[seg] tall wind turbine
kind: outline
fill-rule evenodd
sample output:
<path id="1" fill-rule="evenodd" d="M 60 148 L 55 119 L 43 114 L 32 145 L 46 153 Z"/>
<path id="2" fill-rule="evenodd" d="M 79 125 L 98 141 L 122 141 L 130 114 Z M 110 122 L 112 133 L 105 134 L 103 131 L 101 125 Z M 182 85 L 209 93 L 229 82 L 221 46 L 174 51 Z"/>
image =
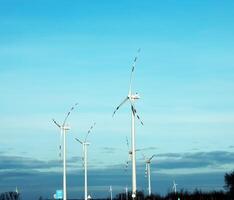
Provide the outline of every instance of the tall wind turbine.
<path id="1" fill-rule="evenodd" d="M 153 155 L 149 158 L 148 159 L 144 156 L 145 161 L 146 165 L 145 174 L 147 175 L 148 179 L 148 193 L 149 191 L 148 195 L 151 196 L 151 174 L 150 165 L 151 161 L 153 158 L 154 156 L 155 158 L 155 154 Z"/>
<path id="2" fill-rule="evenodd" d="M 87 200 L 88 200 L 88 192 L 87 177 L 87 162 L 88 158 L 87 158 L 88 156 L 87 151 L 88 145 L 89 145 L 91 144 L 87 142 L 87 140 L 88 136 L 93 128 L 94 127 L 96 123 L 94 123 L 94 125 L 92 125 L 88 131 L 84 140 L 85 141 L 82 141 L 77 138 L 75 138 L 82 146 L 83 150 L 83 154 L 84 170 L 84 188 L 85 190 L 84 195 L 84 199 Z"/>
<path id="3" fill-rule="evenodd" d="M 138 57 L 136 56 L 133 63 L 131 73 L 130 82 L 129 91 L 127 96 L 115 110 L 113 113 L 113 117 L 114 116 L 116 112 L 125 102 L 129 101 L 131 108 L 131 140 L 132 164 L 132 198 L 135 199 L 136 197 L 136 189 L 137 191 L 136 184 L 136 163 L 135 138 L 135 115 L 141 123 L 143 126 L 143 123 L 138 115 L 134 105 L 134 102 L 140 98 L 141 97 L 137 94 L 139 93 L 132 93 L 132 84 L 133 74 L 135 69 L 136 63 Z M 140 50 L 140 48 L 138 51 L 139 54 Z"/>
<path id="4" fill-rule="evenodd" d="M 76 103 L 75 105 L 71 107 L 71 108 L 67 114 L 62 124 L 59 124 L 58 122 L 53 119 L 52 119 L 54 123 L 60 130 L 60 147 L 59 145 L 60 153 L 59 152 L 61 158 L 61 145 L 62 147 L 61 143 L 62 137 L 63 135 L 63 200 L 67 200 L 66 183 L 66 130 L 67 132 L 70 128 L 66 123 L 67 120 L 71 113 L 78 104 Z"/>

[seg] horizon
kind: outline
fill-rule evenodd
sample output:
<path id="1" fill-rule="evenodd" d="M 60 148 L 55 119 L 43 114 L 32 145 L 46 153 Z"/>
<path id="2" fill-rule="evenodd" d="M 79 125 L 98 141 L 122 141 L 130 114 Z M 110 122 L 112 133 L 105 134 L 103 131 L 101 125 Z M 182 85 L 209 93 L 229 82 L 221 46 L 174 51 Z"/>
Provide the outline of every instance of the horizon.
<path id="1" fill-rule="evenodd" d="M 68 163 L 68 197 L 82 196 L 83 177 L 81 154 L 82 148 L 73 138 L 83 139 L 92 124 L 97 122 L 88 139 L 91 144 L 89 148 L 89 189 L 93 196 L 102 194 L 106 187 L 112 186 L 114 192 L 126 186 L 131 186 L 130 165 L 125 173 L 125 164 L 128 159 L 128 148 L 126 144 L 126 136 L 130 140 L 130 105 L 123 105 L 112 118 L 115 109 L 128 94 L 131 66 L 139 48 L 141 49 L 136 65 L 133 80 L 133 91 L 138 92 L 141 98 L 135 103 L 137 112 L 144 123 L 143 127 L 136 118 L 136 148 L 149 148 L 142 152 L 147 156 L 156 155 L 152 162 L 152 190 L 156 193 L 166 193 L 175 179 L 179 187 L 192 192 L 195 188 L 204 190 L 223 189 L 224 183 L 223 174 L 234 170 L 234 125 L 234 91 L 234 69 L 233 54 L 234 50 L 233 1 L 221 2 L 217 0 L 197 1 L 143 1 L 121 0 L 116 2 L 104 0 L 90 3 L 81 1 L 58 2 L 54 0 L 35 2 L 28 0 L 19 1 L 15 0 L 0 2 L 0 21 L 1 25 L 0 38 L 0 88 L 2 95 L 0 101 L 1 106 L 0 119 L 1 130 L 0 155 L 0 193 L 17 186 L 26 200 L 36 198 L 39 193 L 45 198 L 52 197 L 56 189 L 62 188 L 62 165 L 59 159 L 60 132 L 52 123 L 53 118 L 61 123 L 70 107 L 77 102 L 78 106 L 73 111 L 67 122 L 71 128 L 67 133 Z M 144 175 L 145 164 L 141 152 L 137 152 L 137 188 L 146 191 L 147 184 Z"/>

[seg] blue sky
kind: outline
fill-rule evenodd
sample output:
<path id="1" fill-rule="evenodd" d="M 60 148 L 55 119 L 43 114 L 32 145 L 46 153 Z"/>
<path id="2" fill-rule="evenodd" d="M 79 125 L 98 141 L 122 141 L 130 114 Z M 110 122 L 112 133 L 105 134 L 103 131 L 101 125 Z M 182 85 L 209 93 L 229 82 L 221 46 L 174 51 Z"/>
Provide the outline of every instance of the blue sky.
<path id="1" fill-rule="evenodd" d="M 62 121 L 69 107 L 78 101 L 79 105 L 68 121 L 72 128 L 68 136 L 68 159 L 73 160 L 70 169 L 71 173 L 81 177 L 81 147 L 74 141 L 74 137 L 84 138 L 86 132 L 94 121 L 98 123 L 90 137 L 90 161 L 91 170 L 100 172 L 104 168 L 118 174 L 123 172 L 124 164 L 127 158 L 126 136 L 130 137 L 130 114 L 128 105 L 123 106 L 113 119 L 111 116 L 114 109 L 127 94 L 132 62 L 139 46 L 141 50 L 136 68 L 133 86 L 142 98 L 135 105 L 145 125 L 143 127 L 137 124 L 137 147 L 152 147 L 145 154 L 159 154 L 154 162 L 153 179 L 157 182 L 161 177 L 169 183 L 163 189 L 163 181 L 156 184 L 160 186 L 153 191 L 167 191 L 173 179 L 178 176 L 189 177 L 187 182 L 179 183 L 181 188 L 192 189 L 199 186 L 199 180 L 194 181 L 194 186 L 189 179 L 203 173 L 208 177 L 214 176 L 221 177 L 223 173 L 233 169 L 233 161 L 228 157 L 233 154 L 234 129 L 233 125 L 234 119 L 234 67 L 233 56 L 234 50 L 233 1 L 127 1 L 100 1 L 96 2 L 74 1 L 0 1 L 0 78 L 1 106 L 0 119 L 1 131 L 0 154 L 5 163 L 0 170 L 2 181 L 6 180 L 6 173 L 12 180 L 1 187 L 1 192 L 15 187 L 20 179 L 42 174 L 40 178 L 44 177 L 57 176 L 52 180 L 57 180 L 60 168 L 58 156 L 59 132 L 51 122 L 52 118 Z M 208 189 L 221 188 L 224 184 L 222 178 L 217 179 L 207 178 L 207 184 L 201 181 Z M 28 191 L 26 185 L 20 188 L 29 198 L 41 191 L 35 183 L 35 187 Z M 59 185 L 59 181 L 54 181 L 44 196 L 49 197 Z M 125 180 L 115 184 L 105 180 L 102 186 L 112 184 L 119 188 L 126 185 Z M 143 165 L 142 156 L 138 155 L 139 175 Z M 145 188 L 144 178 L 139 178 L 138 188 Z M 75 182 L 70 195 L 77 196 L 76 186 Z M 200 160 L 195 157 L 199 154 L 207 155 Z M 95 182 L 90 174 L 90 180 L 97 189 Z M 24 167 L 31 165 L 26 173 Z M 78 184 L 82 186 L 82 179 Z"/>

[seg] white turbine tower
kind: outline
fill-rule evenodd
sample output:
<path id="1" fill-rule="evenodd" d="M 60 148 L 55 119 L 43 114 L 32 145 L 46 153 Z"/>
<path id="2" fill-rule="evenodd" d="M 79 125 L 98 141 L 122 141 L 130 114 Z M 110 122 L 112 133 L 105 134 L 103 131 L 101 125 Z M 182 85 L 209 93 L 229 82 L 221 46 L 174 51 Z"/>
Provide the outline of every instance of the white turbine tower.
<path id="1" fill-rule="evenodd" d="M 146 165 L 145 174 L 147 175 L 148 181 L 148 193 L 149 191 L 148 195 L 151 196 L 151 174 L 150 165 L 151 161 L 155 156 L 155 154 L 153 155 L 149 158 L 146 158 L 143 154 L 145 161 Z"/>
<path id="2" fill-rule="evenodd" d="M 70 129 L 66 124 L 66 122 L 69 116 L 74 109 L 78 104 L 76 103 L 75 105 L 71 107 L 71 108 L 67 114 L 62 124 L 60 124 L 53 119 L 52 119 L 54 123 L 60 130 L 60 143 L 59 150 L 60 148 L 60 152 L 59 154 L 61 159 L 61 145 L 62 135 L 63 137 L 63 200 L 67 200 L 66 183 L 66 131 Z"/>
<path id="3" fill-rule="evenodd" d="M 172 190 L 173 188 L 174 193 L 177 193 L 177 187 L 178 183 L 177 185 L 175 181 L 173 181 L 173 185 Z"/>
<path id="4" fill-rule="evenodd" d="M 112 191 L 112 187 L 111 185 L 109 189 L 110 193 L 110 200 L 112 200 L 112 195 L 113 197 Z"/>
<path id="5" fill-rule="evenodd" d="M 88 136 L 93 128 L 94 127 L 96 123 L 94 123 L 94 125 L 92 125 L 88 131 L 84 140 L 85 141 L 82 141 L 77 138 L 74 138 L 82 145 L 83 151 L 83 160 L 84 164 L 83 162 L 84 166 L 84 191 L 85 189 L 84 195 L 84 199 L 87 200 L 88 200 L 88 185 L 87 180 L 88 182 L 87 177 L 87 165 L 88 155 L 87 151 L 88 145 L 89 145 L 91 144 L 87 142 L 87 140 Z"/>
<path id="6" fill-rule="evenodd" d="M 131 108 L 131 140 L 132 164 L 132 198 L 135 199 L 136 197 L 136 192 L 137 188 L 136 181 L 136 160 L 135 135 L 135 115 L 141 123 L 143 126 L 143 123 L 138 115 L 134 105 L 134 102 L 140 98 L 140 97 L 137 93 L 133 94 L 132 91 L 132 85 L 133 73 L 135 68 L 136 62 L 138 57 L 136 56 L 133 63 L 131 73 L 130 82 L 129 91 L 127 96 L 123 101 L 115 110 L 113 114 L 113 116 L 114 116 L 116 112 L 125 102 L 129 101 Z M 140 50 L 140 48 L 138 51 L 139 54 Z"/>

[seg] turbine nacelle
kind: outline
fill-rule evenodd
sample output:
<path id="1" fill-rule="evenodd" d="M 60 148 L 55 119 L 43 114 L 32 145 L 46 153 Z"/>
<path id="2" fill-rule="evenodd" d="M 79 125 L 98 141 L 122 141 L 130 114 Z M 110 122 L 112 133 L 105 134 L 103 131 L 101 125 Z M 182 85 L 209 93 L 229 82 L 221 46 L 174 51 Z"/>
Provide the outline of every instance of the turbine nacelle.
<path id="1" fill-rule="evenodd" d="M 147 157 L 143 154 L 142 153 L 143 159 L 144 159 L 146 164 L 150 164 L 152 159 L 157 155 L 153 154 L 150 158 L 145 158 Z"/>
<path id="2" fill-rule="evenodd" d="M 129 155 L 132 155 L 132 150 L 129 150 Z M 142 150 L 140 149 L 135 149 L 135 152 L 140 151 Z"/>
<path id="3" fill-rule="evenodd" d="M 67 126 L 62 126 L 62 129 L 66 131 L 69 130 L 70 130 L 70 126 L 69 126 L 65 125 Z"/>
<path id="4" fill-rule="evenodd" d="M 138 93 L 134 93 L 136 94 L 129 94 L 128 97 L 131 101 L 134 101 L 140 99 L 140 97 Z"/>

